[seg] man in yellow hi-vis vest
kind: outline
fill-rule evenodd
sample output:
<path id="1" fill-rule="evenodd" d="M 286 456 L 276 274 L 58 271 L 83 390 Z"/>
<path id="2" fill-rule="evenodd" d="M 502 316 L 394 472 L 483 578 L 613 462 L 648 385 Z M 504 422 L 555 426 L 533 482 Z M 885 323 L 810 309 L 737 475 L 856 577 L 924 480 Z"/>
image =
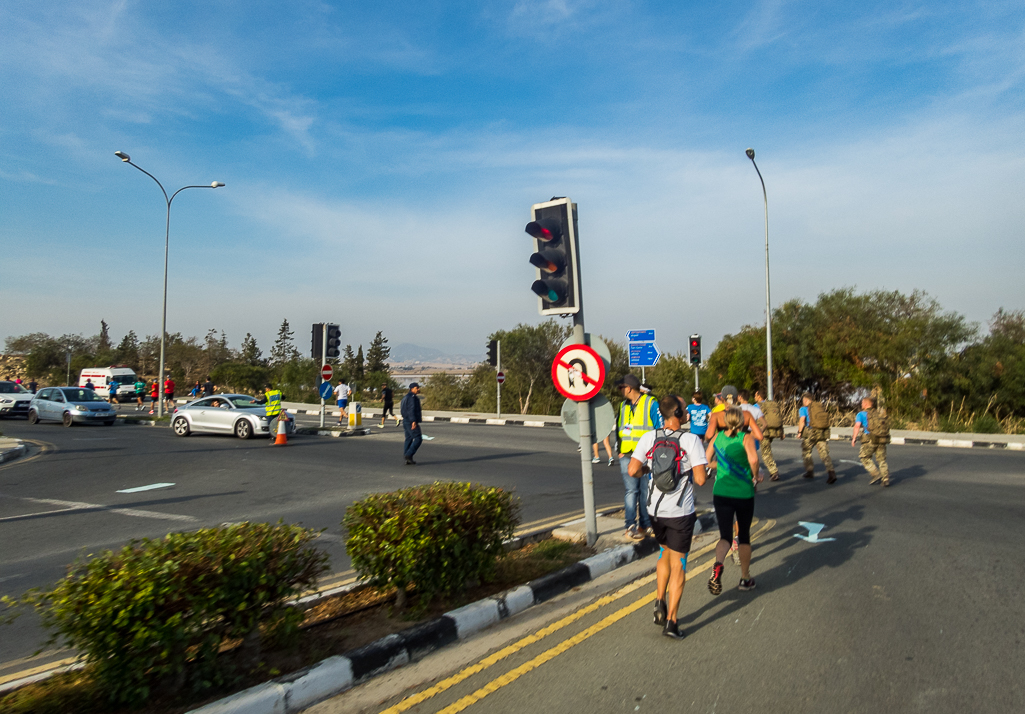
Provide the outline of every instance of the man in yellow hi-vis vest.
<path id="1" fill-rule="evenodd" d="M 642 539 L 652 527 L 645 503 L 650 477 L 646 475 L 639 478 L 630 477 L 628 467 L 638 441 L 645 432 L 662 427 L 662 418 L 659 412 L 657 399 L 640 391 L 640 382 L 634 374 L 628 374 L 616 383 L 623 398 L 617 421 L 617 432 L 619 440 L 619 461 L 625 492 L 625 516 L 626 536 L 635 539 Z"/>
<path id="2" fill-rule="evenodd" d="M 270 383 L 267 383 L 264 392 L 264 396 L 262 400 L 258 400 L 259 403 L 265 404 L 265 410 L 268 421 L 268 430 L 271 438 L 273 439 L 276 432 L 276 422 L 280 416 L 282 408 L 281 404 L 283 395 L 281 391 L 274 389 Z"/>

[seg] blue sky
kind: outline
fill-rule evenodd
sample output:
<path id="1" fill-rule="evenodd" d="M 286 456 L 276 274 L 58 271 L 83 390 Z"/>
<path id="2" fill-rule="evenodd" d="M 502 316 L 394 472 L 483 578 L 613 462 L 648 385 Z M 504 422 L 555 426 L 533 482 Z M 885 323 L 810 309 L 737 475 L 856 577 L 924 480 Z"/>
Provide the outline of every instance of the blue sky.
<path id="1" fill-rule="evenodd" d="M 122 149 L 169 188 L 223 180 L 225 189 L 184 191 L 172 209 L 168 329 L 201 336 L 210 328 L 224 329 L 234 347 L 250 331 L 267 352 L 282 318 L 288 318 L 303 350 L 312 321 L 339 322 L 345 342 L 365 344 L 381 329 L 393 344 L 410 342 L 454 352 L 483 354 L 487 333 L 538 319 L 525 225 L 531 204 L 564 194 L 578 203 L 588 331 L 620 338 L 627 329 L 656 328 L 662 350 L 680 351 L 693 331 L 706 335 L 706 353 L 721 335 L 764 320 L 764 231 L 761 186 L 743 149 L 753 146 L 768 189 L 773 303 L 844 286 L 927 291 L 945 306 L 984 324 L 997 308 L 1024 309 L 1022 236 L 1025 223 L 1025 6 L 1021 2 L 703 3 L 553 1 L 368 3 L 330 2 L 7 2 L 0 7 L 0 249 L 0 338 L 34 331 L 94 334 L 104 318 L 115 336 L 159 333 L 165 206 L 156 184 L 112 155 Z"/>

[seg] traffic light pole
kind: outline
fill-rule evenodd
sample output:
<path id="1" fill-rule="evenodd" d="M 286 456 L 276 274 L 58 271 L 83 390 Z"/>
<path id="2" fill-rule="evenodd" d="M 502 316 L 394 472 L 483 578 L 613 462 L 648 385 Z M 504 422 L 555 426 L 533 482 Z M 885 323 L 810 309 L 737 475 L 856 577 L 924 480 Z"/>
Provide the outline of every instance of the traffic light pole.
<path id="1" fill-rule="evenodd" d="M 324 323 L 322 326 L 322 351 L 321 368 L 326 362 L 328 324 Z M 326 400 L 322 395 L 321 400 L 320 429 L 325 427 Z"/>
<path id="2" fill-rule="evenodd" d="M 501 388 L 502 384 L 496 379 L 497 390 L 496 407 L 496 418 L 501 419 Z M 499 374 L 501 371 L 501 366 L 500 339 L 496 345 L 496 354 L 497 360 L 496 370 Z"/>
<path id="3" fill-rule="evenodd" d="M 698 366 L 694 366 L 694 385 L 695 383 L 694 390 L 695 392 L 699 391 L 699 370 Z"/>

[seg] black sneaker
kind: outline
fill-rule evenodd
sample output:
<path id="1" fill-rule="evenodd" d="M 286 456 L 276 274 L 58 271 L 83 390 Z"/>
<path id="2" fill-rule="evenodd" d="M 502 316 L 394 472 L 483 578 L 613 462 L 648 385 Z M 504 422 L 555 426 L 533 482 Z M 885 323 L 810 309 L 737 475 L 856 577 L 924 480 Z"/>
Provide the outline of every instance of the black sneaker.
<path id="1" fill-rule="evenodd" d="M 756 585 L 755 581 L 753 578 L 741 579 L 737 588 L 742 591 L 749 591 L 755 589 Z"/>
<path id="2" fill-rule="evenodd" d="M 685 637 L 685 633 L 679 629 L 676 621 L 669 621 L 667 620 L 663 628 L 662 635 L 676 639 L 682 639 Z"/>
<path id="3" fill-rule="evenodd" d="M 708 582 L 709 591 L 714 595 L 720 595 L 722 591 L 722 585 L 721 580 L 724 568 L 723 562 L 716 562 L 713 567 L 713 570 Z"/>
<path id="4" fill-rule="evenodd" d="M 665 600 L 656 599 L 654 607 L 654 617 L 653 621 L 655 625 L 660 626 L 665 624 L 667 620 L 667 606 Z"/>

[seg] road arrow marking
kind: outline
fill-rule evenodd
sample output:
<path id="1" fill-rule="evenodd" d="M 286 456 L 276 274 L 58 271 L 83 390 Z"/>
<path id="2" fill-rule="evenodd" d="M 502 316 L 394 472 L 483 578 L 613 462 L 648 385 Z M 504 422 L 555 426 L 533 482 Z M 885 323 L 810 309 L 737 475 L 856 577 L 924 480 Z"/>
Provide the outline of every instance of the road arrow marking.
<path id="1" fill-rule="evenodd" d="M 118 493 L 133 493 L 157 489 L 172 487 L 176 484 L 173 483 L 157 483 L 143 486 L 115 491 Z"/>
<path id="2" fill-rule="evenodd" d="M 831 541 L 835 541 L 835 538 L 819 538 L 818 535 L 826 526 L 823 524 L 809 522 L 799 521 L 799 525 L 808 530 L 808 535 L 794 534 L 794 537 L 798 538 L 810 543 L 819 543 Z"/>

